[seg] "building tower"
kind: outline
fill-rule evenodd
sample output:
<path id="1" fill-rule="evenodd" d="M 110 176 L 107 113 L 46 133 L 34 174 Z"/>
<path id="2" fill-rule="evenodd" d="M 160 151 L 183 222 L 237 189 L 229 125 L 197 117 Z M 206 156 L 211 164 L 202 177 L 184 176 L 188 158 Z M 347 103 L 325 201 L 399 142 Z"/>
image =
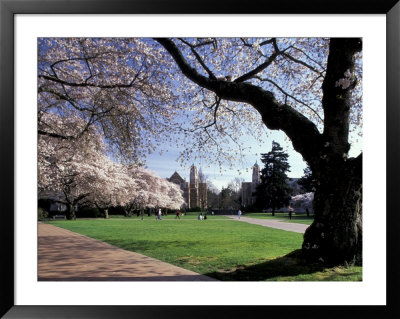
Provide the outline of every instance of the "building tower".
<path id="1" fill-rule="evenodd" d="M 196 166 L 192 165 L 190 169 L 190 178 L 188 182 L 184 179 L 175 171 L 170 178 L 167 178 L 168 181 L 176 184 L 180 186 L 180 188 L 183 192 L 183 197 L 185 201 L 185 208 L 201 207 L 203 208 L 207 207 L 207 184 L 205 183 L 199 182 L 198 172 Z"/>
<path id="2" fill-rule="evenodd" d="M 197 168 L 193 163 L 190 169 L 190 183 L 191 187 L 198 187 L 198 177 Z"/>
<path id="3" fill-rule="evenodd" d="M 198 207 L 199 205 L 198 186 L 198 178 L 197 167 L 193 164 L 190 169 L 190 186 L 189 184 L 190 189 L 189 194 L 190 192 L 190 207 Z"/>
<path id="4" fill-rule="evenodd" d="M 252 168 L 252 181 L 251 190 L 253 194 L 255 192 L 257 187 L 260 183 L 261 182 L 260 177 L 260 168 L 257 162 L 256 162 Z"/>

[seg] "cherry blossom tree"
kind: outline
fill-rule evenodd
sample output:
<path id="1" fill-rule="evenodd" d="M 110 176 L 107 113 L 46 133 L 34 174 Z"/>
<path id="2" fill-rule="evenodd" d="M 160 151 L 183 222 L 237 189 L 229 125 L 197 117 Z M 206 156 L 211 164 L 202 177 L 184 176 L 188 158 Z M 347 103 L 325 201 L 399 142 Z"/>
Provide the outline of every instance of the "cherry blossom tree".
<path id="1" fill-rule="evenodd" d="M 296 209 L 296 208 L 306 210 L 308 209 L 308 215 L 311 208 L 312 210 L 312 205 L 314 198 L 314 193 L 312 192 L 308 192 L 310 193 L 299 194 L 291 197 L 290 203 L 293 208 Z"/>
<path id="2" fill-rule="evenodd" d="M 99 156 L 104 149 L 104 145 L 99 136 L 91 129 L 78 139 L 70 140 L 61 139 L 50 136 L 41 136 L 38 140 L 38 184 L 39 198 L 46 197 L 62 203 L 67 206 L 67 219 L 75 219 L 75 206 L 86 202 L 93 189 L 95 188 L 100 173 L 98 168 L 103 166 Z M 82 127 L 83 123 L 79 118 L 61 118 L 53 114 L 46 114 L 46 121 L 59 130 L 67 134 L 71 134 Z"/>
<path id="3" fill-rule="evenodd" d="M 165 60 L 165 51 L 150 46 L 144 41 L 139 39 L 85 38 L 40 38 L 38 42 L 38 134 L 67 139 L 77 138 L 84 134 L 90 127 L 95 126 L 105 139 L 108 148 L 114 155 L 126 160 L 140 162 L 148 152 L 154 150 L 157 143 L 152 137 L 158 136 L 174 127 L 173 122 L 174 109 L 170 107 L 176 98 L 171 88 L 168 66 L 162 69 L 158 68 L 158 61 Z M 52 126 L 43 114 L 56 113 L 64 117 L 77 116 L 85 123 L 73 134 L 64 132 Z"/>
<path id="4" fill-rule="evenodd" d="M 357 38 L 343 38 L 323 39 L 316 38 L 298 39 L 173 39 L 157 38 L 158 42 L 169 52 L 183 74 L 196 86 L 201 98 L 204 116 L 194 129 L 202 131 L 213 141 L 218 141 L 210 132 L 210 126 L 217 127 L 216 131 L 226 132 L 229 123 L 248 125 L 250 116 L 257 115 L 254 120 L 272 130 L 282 130 L 291 141 L 294 148 L 310 166 L 317 184 L 314 200 L 315 219 L 304 235 L 303 250 L 305 255 L 330 264 L 362 262 L 362 155 L 349 159 L 349 132 L 351 128 L 361 124 L 362 107 L 361 98 L 361 62 L 362 40 Z"/>
<path id="5" fill-rule="evenodd" d="M 184 201 L 181 189 L 175 184 L 170 182 L 165 179 L 158 176 L 153 171 L 140 167 L 131 166 L 128 173 L 135 181 L 137 185 L 137 192 L 130 199 L 132 204 L 136 205 L 136 208 L 147 207 L 153 208 L 160 207 L 171 209 L 179 209 L 184 203 Z"/>
<path id="6" fill-rule="evenodd" d="M 67 205 L 68 209 L 67 214 L 67 219 L 75 219 L 75 205 L 92 205 L 96 207 L 108 218 L 108 207 L 115 206 L 128 207 L 132 203 L 141 207 L 153 207 L 158 206 L 173 209 L 179 208 L 184 202 L 181 191 L 175 184 L 169 182 L 165 179 L 158 177 L 154 172 L 132 165 L 128 166 L 111 160 L 105 153 L 106 148 L 99 134 L 91 127 L 77 139 L 64 139 L 48 135 L 40 135 L 38 146 L 38 179 L 39 197 L 52 199 Z M 65 134 L 73 134 L 80 130 L 85 124 L 80 118 L 71 118 L 67 119 L 53 114 L 47 114 L 45 121 Z"/>
<path id="7" fill-rule="evenodd" d="M 96 179 L 90 190 L 90 194 L 87 200 L 91 203 L 103 214 L 105 218 L 108 218 L 108 209 L 112 206 L 120 206 L 124 207 L 130 203 L 132 197 L 136 196 L 137 184 L 135 180 L 128 175 L 125 167 L 121 164 L 113 162 L 109 158 L 102 154 L 101 154 L 98 161 L 95 163 L 97 174 Z"/>

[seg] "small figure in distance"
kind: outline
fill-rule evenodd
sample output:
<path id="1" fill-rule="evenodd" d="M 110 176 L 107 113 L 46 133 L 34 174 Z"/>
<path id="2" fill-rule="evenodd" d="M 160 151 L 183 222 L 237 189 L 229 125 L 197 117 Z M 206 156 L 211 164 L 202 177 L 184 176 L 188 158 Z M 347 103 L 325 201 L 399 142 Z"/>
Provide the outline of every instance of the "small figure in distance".
<path id="1" fill-rule="evenodd" d="M 238 218 L 239 220 L 242 213 L 240 209 L 238 211 Z"/>
<path id="2" fill-rule="evenodd" d="M 289 217 L 290 221 L 292 218 L 292 214 L 294 210 L 289 204 Z"/>
<path id="3" fill-rule="evenodd" d="M 180 218 L 181 213 L 179 209 L 176 213 L 176 215 L 175 220 L 176 218 L 180 219 Z"/>

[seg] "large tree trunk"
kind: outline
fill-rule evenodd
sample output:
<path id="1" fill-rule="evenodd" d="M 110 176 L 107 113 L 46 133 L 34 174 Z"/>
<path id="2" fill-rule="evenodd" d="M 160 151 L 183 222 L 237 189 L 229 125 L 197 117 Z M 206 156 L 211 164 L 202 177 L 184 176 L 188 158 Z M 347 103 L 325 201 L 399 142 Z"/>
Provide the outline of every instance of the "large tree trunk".
<path id="1" fill-rule="evenodd" d="M 67 208 L 66 217 L 68 220 L 76 220 L 76 216 L 74 206 L 73 204 L 67 204 Z"/>
<path id="2" fill-rule="evenodd" d="M 351 159 L 347 159 L 347 154 L 350 148 L 348 141 L 352 87 L 357 84 L 351 75 L 354 69 L 354 54 L 361 50 L 361 39 L 342 39 L 336 38 L 330 40 L 330 50 L 327 69 L 323 84 L 324 131 L 319 149 L 309 163 L 317 183 L 314 201 L 315 220 L 304 235 L 303 252 L 308 256 L 315 257 L 327 264 L 362 263 L 362 155 Z M 348 78 L 348 85 L 339 85 L 344 78 Z"/>
<path id="3" fill-rule="evenodd" d="M 356 158 L 338 165 L 325 165 L 323 170 L 317 173 L 319 184 L 315 193 L 314 204 L 315 219 L 311 226 L 306 230 L 302 247 L 305 256 L 322 262 L 326 264 L 342 264 L 344 263 L 361 265 L 362 261 L 362 187 L 361 158 Z"/>

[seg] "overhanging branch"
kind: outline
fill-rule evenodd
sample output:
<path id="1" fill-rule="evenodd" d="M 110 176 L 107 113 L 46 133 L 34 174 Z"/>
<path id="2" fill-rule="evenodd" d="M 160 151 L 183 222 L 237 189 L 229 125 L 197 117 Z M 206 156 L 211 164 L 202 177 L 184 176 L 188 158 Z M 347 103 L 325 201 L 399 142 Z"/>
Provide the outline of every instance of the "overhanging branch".
<path id="1" fill-rule="evenodd" d="M 253 106 L 260 114 L 265 125 L 271 130 L 283 130 L 291 140 L 293 144 L 294 149 L 303 155 L 304 159 L 309 162 L 313 161 L 316 150 L 319 146 L 320 142 L 320 134 L 316 126 L 307 118 L 289 106 L 280 104 L 275 98 L 272 93 L 254 85 L 243 82 L 232 82 L 220 80 L 214 80 L 202 75 L 190 66 L 178 48 L 171 39 L 164 38 L 155 38 L 170 54 L 175 61 L 182 72 L 185 76 L 200 86 L 215 92 L 220 98 L 233 101 L 247 103 Z"/>

